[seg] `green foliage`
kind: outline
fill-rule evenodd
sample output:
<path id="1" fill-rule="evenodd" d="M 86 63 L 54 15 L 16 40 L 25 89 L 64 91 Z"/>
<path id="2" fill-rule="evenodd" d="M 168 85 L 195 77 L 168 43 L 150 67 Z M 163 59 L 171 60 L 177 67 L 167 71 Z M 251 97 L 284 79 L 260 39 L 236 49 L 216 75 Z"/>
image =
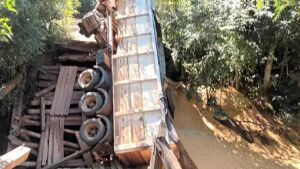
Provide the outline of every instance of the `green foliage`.
<path id="1" fill-rule="evenodd" d="M 5 26 L 3 33 L 12 35 L 10 43 L 2 43 L 0 51 L 0 68 L 7 71 L 11 70 L 30 63 L 44 52 L 47 46 L 51 46 L 55 40 L 65 34 L 65 26 L 69 22 L 71 17 L 76 13 L 76 9 L 79 5 L 79 1 L 75 0 L 19 0 L 15 2 L 11 0 L 6 0 L 3 6 L 8 9 L 6 12 L 1 13 L 6 20 L 1 24 Z M 17 12 L 9 12 L 14 10 L 11 8 L 14 6 Z M 6 23 L 10 21 L 10 26 Z"/>
<path id="2" fill-rule="evenodd" d="M 208 86 L 213 90 L 219 87 L 230 83 L 241 78 L 243 74 L 247 74 L 252 75 L 252 71 L 256 64 L 257 60 L 255 55 L 251 55 L 256 51 L 256 45 L 241 38 L 243 38 L 231 30 L 236 23 L 235 23 L 233 18 L 238 14 L 233 12 L 235 12 L 235 6 L 225 1 L 217 0 L 200 2 L 196 0 L 182 2 L 180 1 L 175 5 L 181 8 L 171 8 L 171 12 L 163 9 L 159 8 L 159 14 L 160 20 L 163 26 L 164 38 L 168 45 L 173 48 L 174 52 L 173 55 L 179 66 L 182 65 L 184 70 L 183 77 L 187 77 L 187 81 L 191 84 L 191 90 L 197 90 L 197 88 L 203 85 Z"/>
<path id="3" fill-rule="evenodd" d="M 96 4 L 97 0 L 80 0 L 81 6 L 80 4 L 79 13 L 81 17 L 90 11 L 93 10 Z"/>
<path id="4" fill-rule="evenodd" d="M 12 12 L 16 13 L 15 5 L 15 1 L 13 0 L 2 0 L 0 3 L 0 42 L 3 41 L 11 40 L 10 36 L 12 33 L 11 27 L 9 23 L 9 18 L 5 17 L 3 17 L 4 14 L 8 12 Z"/>
<path id="5" fill-rule="evenodd" d="M 268 71 L 270 74 L 270 82 L 272 89 L 277 90 L 281 83 L 281 81 L 288 80 L 291 73 L 300 72 L 300 36 L 299 32 L 300 28 L 299 6 L 296 1 L 268 0 L 204 0 L 172 1 L 159 1 L 158 6 L 158 19 L 162 26 L 163 34 L 165 43 L 173 50 L 173 57 L 177 64 L 178 69 L 181 70 L 181 80 L 188 82 L 190 90 L 194 93 L 200 88 L 204 87 L 211 91 L 222 86 L 231 85 L 244 87 L 244 89 L 255 88 L 257 92 L 261 85 L 268 77 Z"/>

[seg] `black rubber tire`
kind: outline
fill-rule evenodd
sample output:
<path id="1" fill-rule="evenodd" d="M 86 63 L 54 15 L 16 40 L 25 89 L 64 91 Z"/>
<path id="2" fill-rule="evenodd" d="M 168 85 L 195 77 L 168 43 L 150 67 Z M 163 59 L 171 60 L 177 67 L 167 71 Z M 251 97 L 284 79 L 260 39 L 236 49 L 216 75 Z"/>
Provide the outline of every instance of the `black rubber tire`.
<path id="1" fill-rule="evenodd" d="M 110 120 L 105 116 L 101 115 L 97 115 L 97 116 L 102 122 L 105 126 L 106 130 L 105 129 L 105 134 L 98 143 L 99 144 L 101 144 L 107 142 L 111 142 L 112 140 L 112 124 Z"/>
<path id="2" fill-rule="evenodd" d="M 98 110 L 99 111 L 103 106 L 104 102 L 102 97 L 99 93 L 95 92 L 89 92 L 85 94 L 84 94 L 81 98 L 79 102 L 79 107 L 82 113 L 86 115 L 87 116 L 94 116 Z"/>
<path id="3" fill-rule="evenodd" d="M 102 119 L 98 119 L 92 118 L 94 119 L 89 119 L 87 120 L 81 125 L 79 133 L 81 138 L 87 145 L 91 146 L 96 144 L 104 137 L 106 133 L 106 129 L 105 126 L 101 120 Z"/>
<path id="4" fill-rule="evenodd" d="M 99 82 L 100 78 L 98 72 L 92 69 L 88 69 L 84 71 L 79 75 L 78 79 L 78 83 L 80 88 L 86 91 L 89 91 L 93 89 Z"/>
<path id="5" fill-rule="evenodd" d="M 109 74 L 100 66 L 96 66 L 94 67 L 97 72 L 99 76 L 99 80 L 95 87 L 96 88 L 101 88 L 107 90 L 111 88 L 111 80 Z"/>
<path id="6" fill-rule="evenodd" d="M 98 115 L 103 115 L 108 117 L 109 116 L 112 114 L 112 100 L 111 91 L 109 94 L 106 90 L 99 88 L 96 89 L 99 94 L 100 95 L 101 95 L 104 100 L 104 102 L 100 109 L 95 113 Z"/>

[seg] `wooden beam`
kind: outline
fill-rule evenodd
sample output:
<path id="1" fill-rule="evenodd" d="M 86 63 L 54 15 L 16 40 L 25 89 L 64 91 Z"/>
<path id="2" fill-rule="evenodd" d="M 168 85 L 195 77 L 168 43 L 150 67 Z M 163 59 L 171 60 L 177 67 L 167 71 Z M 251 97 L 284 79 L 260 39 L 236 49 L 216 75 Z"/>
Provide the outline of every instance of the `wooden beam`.
<path id="1" fill-rule="evenodd" d="M 16 86 L 21 83 L 23 76 L 21 72 L 20 74 L 19 74 L 13 79 L 4 86 L 0 88 L 0 100 L 1 100 L 14 89 L 15 89 Z"/>
<path id="2" fill-rule="evenodd" d="M 99 46 L 94 42 L 77 41 L 73 40 L 69 40 L 68 42 L 60 44 L 57 44 L 61 49 L 66 50 L 72 50 L 82 52 L 94 52 L 98 50 L 99 48 Z"/>
<path id="3" fill-rule="evenodd" d="M 165 137 L 159 137 L 155 139 L 154 146 L 156 150 L 157 148 L 158 153 L 163 164 L 166 169 L 182 169 L 179 162 L 176 157 L 166 140 Z M 154 169 L 156 169 L 155 167 Z"/>
<path id="4" fill-rule="evenodd" d="M 96 57 L 95 55 L 83 54 L 79 54 L 81 55 L 77 54 L 76 55 L 74 54 L 66 54 L 58 57 L 59 61 L 64 62 L 68 61 L 77 62 L 94 62 L 96 61 Z"/>
<path id="5" fill-rule="evenodd" d="M 19 165 L 28 159 L 31 149 L 27 147 L 23 146 L 20 146 L 15 149 L 0 157 L 0 168 L 5 169 L 11 169 Z"/>

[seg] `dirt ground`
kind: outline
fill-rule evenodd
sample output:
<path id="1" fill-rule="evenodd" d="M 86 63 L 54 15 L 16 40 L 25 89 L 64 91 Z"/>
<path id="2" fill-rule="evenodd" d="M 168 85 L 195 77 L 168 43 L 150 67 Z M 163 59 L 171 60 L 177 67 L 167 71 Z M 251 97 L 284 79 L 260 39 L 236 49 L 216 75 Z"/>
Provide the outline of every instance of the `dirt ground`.
<path id="1" fill-rule="evenodd" d="M 221 168 L 228 169 L 285 169 L 300 168 L 300 134 L 298 130 L 284 126 L 280 120 L 264 116 L 252 105 L 250 100 L 245 97 L 233 88 L 229 88 L 223 90 L 220 102 L 224 111 L 228 113 L 230 117 L 238 122 L 238 124 L 254 138 L 254 143 L 250 144 L 230 129 L 220 124 L 214 119 L 211 111 L 206 108 L 202 102 L 196 103 L 195 100 L 188 101 L 184 90 L 173 92 L 173 97 L 175 105 L 175 115 L 174 124 L 180 138 L 192 159 L 200 169 L 217 169 Z"/>

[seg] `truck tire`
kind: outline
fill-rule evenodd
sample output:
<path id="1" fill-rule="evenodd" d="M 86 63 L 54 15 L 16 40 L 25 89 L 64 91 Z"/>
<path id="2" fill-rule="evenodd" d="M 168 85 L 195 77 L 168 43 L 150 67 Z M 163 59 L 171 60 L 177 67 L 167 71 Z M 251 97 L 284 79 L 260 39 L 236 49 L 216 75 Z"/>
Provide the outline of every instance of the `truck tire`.
<path id="1" fill-rule="evenodd" d="M 89 92 L 85 94 L 81 97 L 81 98 L 79 102 L 79 107 L 82 113 L 86 115 L 87 116 L 91 116 L 95 115 L 97 111 L 101 109 L 101 107 L 103 107 L 104 102 L 102 96 L 96 92 Z"/>
<path id="2" fill-rule="evenodd" d="M 99 80 L 95 87 L 96 88 L 101 88 L 106 90 L 110 89 L 111 85 L 111 82 L 109 74 L 100 66 L 96 66 L 94 67 L 97 72 L 99 76 Z"/>
<path id="3" fill-rule="evenodd" d="M 95 113 L 98 115 L 101 115 L 108 116 L 112 114 L 112 100 L 111 93 L 109 93 L 105 90 L 101 88 L 98 88 L 96 89 L 99 94 L 103 99 L 104 101 L 102 105 L 99 110 Z"/>
<path id="4" fill-rule="evenodd" d="M 97 115 L 97 117 L 101 120 L 104 125 L 106 130 L 105 129 L 105 133 L 104 135 L 98 143 L 101 144 L 107 142 L 111 142 L 112 140 L 112 124 L 110 120 L 105 116 L 101 115 Z"/>
<path id="5" fill-rule="evenodd" d="M 88 69 L 84 71 L 79 75 L 78 82 L 80 88 L 86 91 L 92 90 L 99 82 L 100 78 L 99 79 L 99 74 L 94 70 L 92 69 Z"/>
<path id="6" fill-rule="evenodd" d="M 92 118 L 94 119 L 89 119 L 87 120 L 81 125 L 79 134 L 80 134 L 81 139 L 88 145 L 91 146 L 96 144 L 103 138 L 106 133 L 106 129 L 104 123 L 99 119 Z"/>

